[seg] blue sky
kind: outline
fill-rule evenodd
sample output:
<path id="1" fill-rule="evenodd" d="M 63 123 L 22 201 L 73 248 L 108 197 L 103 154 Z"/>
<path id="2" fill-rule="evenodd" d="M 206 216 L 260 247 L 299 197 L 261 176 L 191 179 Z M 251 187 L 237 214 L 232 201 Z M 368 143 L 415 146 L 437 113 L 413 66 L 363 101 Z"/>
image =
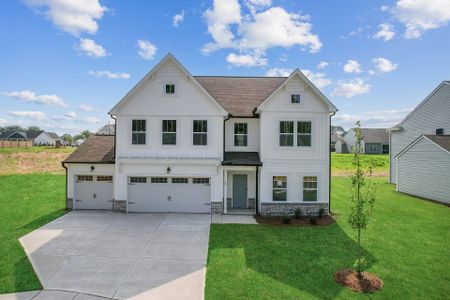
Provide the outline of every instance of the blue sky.
<path id="1" fill-rule="evenodd" d="M 193 75 L 281 76 L 298 67 L 321 89 L 340 110 L 334 119 L 334 123 L 349 128 L 359 118 L 364 127 L 385 127 L 393 125 L 403 117 L 442 81 L 450 79 L 450 60 L 448 55 L 450 48 L 450 0 L 344 1 L 231 0 L 201 1 L 26 0 L 22 1 L 1 1 L 0 9 L 0 125 L 20 124 L 24 126 L 35 125 L 59 133 L 76 133 L 83 129 L 95 130 L 110 121 L 107 111 L 124 95 L 167 53 L 172 52 Z"/>

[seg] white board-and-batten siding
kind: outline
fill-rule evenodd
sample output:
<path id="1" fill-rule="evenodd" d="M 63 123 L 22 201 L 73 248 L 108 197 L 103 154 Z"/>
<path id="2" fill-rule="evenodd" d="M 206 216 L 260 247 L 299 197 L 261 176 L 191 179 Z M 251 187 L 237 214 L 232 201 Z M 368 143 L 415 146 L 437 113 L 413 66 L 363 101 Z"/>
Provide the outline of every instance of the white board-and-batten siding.
<path id="1" fill-rule="evenodd" d="M 232 118 L 227 120 L 225 124 L 225 151 L 236 152 L 259 152 L 260 148 L 260 131 L 259 118 Z M 247 135 L 247 146 L 234 146 L 234 128 L 236 123 L 247 123 L 248 134 Z"/>
<path id="2" fill-rule="evenodd" d="M 396 174 L 397 170 L 395 157 L 406 147 L 421 135 L 434 135 L 437 128 L 444 128 L 444 134 L 450 134 L 450 83 L 443 83 L 440 88 L 435 91 L 422 105 L 401 124 L 402 129 L 398 131 L 391 131 L 390 142 L 390 183 L 396 183 Z"/>
<path id="3" fill-rule="evenodd" d="M 417 143 L 398 156 L 396 160 L 398 164 L 397 191 L 441 202 L 450 203 L 450 153 L 443 149 L 424 137 L 420 139 Z"/>

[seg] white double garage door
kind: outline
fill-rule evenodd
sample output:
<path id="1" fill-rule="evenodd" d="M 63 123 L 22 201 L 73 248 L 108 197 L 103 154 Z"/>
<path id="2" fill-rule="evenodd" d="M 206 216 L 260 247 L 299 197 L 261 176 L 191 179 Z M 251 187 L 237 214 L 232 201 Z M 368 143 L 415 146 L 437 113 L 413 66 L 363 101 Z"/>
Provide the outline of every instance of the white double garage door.
<path id="1" fill-rule="evenodd" d="M 128 212 L 166 212 L 189 213 L 210 213 L 211 189 L 210 178 L 206 177 L 154 177 L 141 176 L 137 177 L 128 177 Z M 77 175 L 75 182 L 75 209 L 102 209 L 111 210 L 113 205 L 114 176 Z"/>

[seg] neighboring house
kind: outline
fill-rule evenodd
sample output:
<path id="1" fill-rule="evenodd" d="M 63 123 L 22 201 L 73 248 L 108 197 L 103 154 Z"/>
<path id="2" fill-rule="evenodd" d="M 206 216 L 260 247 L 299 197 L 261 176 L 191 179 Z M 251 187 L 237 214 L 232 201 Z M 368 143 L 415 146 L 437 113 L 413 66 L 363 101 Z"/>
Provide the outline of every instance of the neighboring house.
<path id="1" fill-rule="evenodd" d="M 107 124 L 102 127 L 97 131 L 97 135 L 114 135 L 115 133 L 115 125 L 113 124 Z"/>
<path id="2" fill-rule="evenodd" d="M 361 128 L 362 141 L 361 142 L 362 152 L 366 154 L 389 154 L 389 136 L 386 131 L 386 129 L 378 128 Z M 355 140 L 355 130 L 356 129 L 352 128 L 343 135 L 336 143 L 336 153 L 348 153 L 353 151 Z"/>
<path id="3" fill-rule="evenodd" d="M 337 134 L 331 134 L 330 150 L 331 152 L 335 152 L 336 150 L 336 144 L 340 136 Z"/>
<path id="4" fill-rule="evenodd" d="M 270 215 L 293 214 L 294 209 L 301 208 L 304 214 L 316 214 L 321 207 L 327 212 L 329 208 L 330 144 L 330 118 L 338 109 L 297 69 L 288 77 L 256 77 L 192 76 L 170 53 L 150 71 L 128 94 L 113 107 L 109 113 L 116 121 L 116 136 L 91 136 L 63 162 L 67 170 L 67 208 L 72 209 L 108 209 L 127 212 L 243 213 Z"/>
<path id="5" fill-rule="evenodd" d="M 401 192 L 445 203 L 450 204 L 450 177 L 449 173 L 450 167 L 450 135 L 422 135 L 403 150 L 395 157 L 396 164 L 397 184 L 396 189 Z"/>
<path id="6" fill-rule="evenodd" d="M 434 135 L 450 135 L 450 81 L 444 81 L 434 90 L 409 114 L 397 125 L 389 129 L 391 150 L 390 157 L 390 182 L 396 184 L 397 182 L 397 177 L 404 178 L 405 174 L 397 174 L 398 169 L 402 173 L 402 169 L 397 168 L 397 162 L 396 157 L 416 140 L 423 135 L 427 137 Z M 422 197 L 433 199 L 431 193 L 428 197 L 423 195 Z M 422 179 L 426 182 L 430 177 Z M 420 143 L 421 145 L 427 141 L 425 140 Z M 401 185 L 399 191 L 403 191 Z"/>
<path id="7" fill-rule="evenodd" d="M 85 139 L 78 139 L 73 142 L 73 146 L 76 146 L 77 147 L 84 143 Z"/>
<path id="8" fill-rule="evenodd" d="M 32 141 L 34 146 L 41 145 L 54 146 L 57 141 L 61 141 L 61 139 L 56 133 L 52 132 L 47 132 L 40 130 L 42 131 L 17 131 L 5 132 L 0 135 L 0 140 L 19 141 Z"/>

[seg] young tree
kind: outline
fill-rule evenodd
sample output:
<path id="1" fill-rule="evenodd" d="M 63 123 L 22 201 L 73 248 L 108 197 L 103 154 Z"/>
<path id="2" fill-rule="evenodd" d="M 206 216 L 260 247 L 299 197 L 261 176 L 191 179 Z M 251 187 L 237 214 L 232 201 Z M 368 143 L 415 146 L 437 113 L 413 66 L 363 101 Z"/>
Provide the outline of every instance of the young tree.
<path id="1" fill-rule="evenodd" d="M 366 172 L 363 169 L 361 163 L 362 141 L 362 137 L 360 127 L 360 122 L 358 121 L 355 128 L 355 143 L 353 149 L 353 164 L 356 168 L 354 175 L 351 176 L 352 194 L 350 198 L 351 202 L 351 210 L 348 218 L 348 222 L 352 228 L 357 230 L 357 236 L 358 248 L 357 259 L 354 265 L 360 279 L 367 264 L 363 256 L 361 244 L 361 231 L 367 227 L 368 221 L 372 213 L 375 200 L 375 188 L 371 181 L 373 167 L 371 164 Z"/>
<path id="2" fill-rule="evenodd" d="M 62 140 L 63 140 L 70 144 L 70 145 L 72 144 L 74 140 L 72 136 L 69 134 L 64 134 L 61 136 Z"/>

